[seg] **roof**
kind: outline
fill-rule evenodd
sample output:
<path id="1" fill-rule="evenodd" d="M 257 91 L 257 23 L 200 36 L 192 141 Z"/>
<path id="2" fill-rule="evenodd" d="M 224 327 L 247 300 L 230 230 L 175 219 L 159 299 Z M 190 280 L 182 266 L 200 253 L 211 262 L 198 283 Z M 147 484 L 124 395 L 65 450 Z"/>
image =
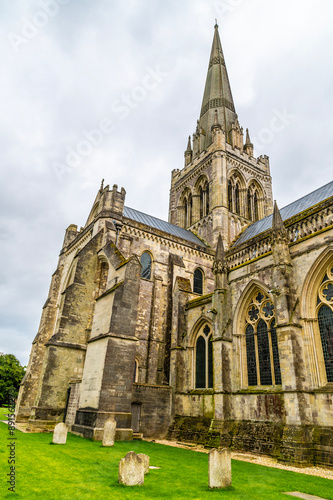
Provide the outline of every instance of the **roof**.
<path id="1" fill-rule="evenodd" d="M 310 193 L 279 210 L 283 221 L 284 221 L 296 215 L 333 196 L 333 180 L 331 182 Z M 256 236 L 272 227 L 272 219 L 273 215 L 269 215 L 247 227 L 234 244 L 233 247 L 237 246 Z"/>
<path id="2" fill-rule="evenodd" d="M 137 222 L 145 224 L 155 229 L 157 229 L 169 234 L 170 235 L 175 236 L 204 247 L 206 246 L 201 240 L 190 231 L 170 223 L 136 210 L 125 206 L 123 213 L 124 216 Z"/>

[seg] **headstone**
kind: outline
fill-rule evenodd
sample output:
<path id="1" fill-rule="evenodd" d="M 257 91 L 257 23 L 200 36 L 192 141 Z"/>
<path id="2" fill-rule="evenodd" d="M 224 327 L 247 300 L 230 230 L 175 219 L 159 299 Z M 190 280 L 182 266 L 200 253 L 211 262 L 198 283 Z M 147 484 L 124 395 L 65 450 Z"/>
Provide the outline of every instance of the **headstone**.
<path id="1" fill-rule="evenodd" d="M 144 478 L 145 466 L 143 461 L 134 451 L 130 451 L 124 458 L 120 460 L 119 465 L 119 472 L 118 477 L 119 483 L 129 486 L 142 485 L 144 484 Z"/>
<path id="2" fill-rule="evenodd" d="M 144 464 L 144 474 L 148 474 L 149 472 L 149 467 L 150 457 L 147 455 L 141 453 L 137 455 L 143 462 Z"/>
<path id="3" fill-rule="evenodd" d="M 209 488 L 223 488 L 227 487 L 231 485 L 231 453 L 229 449 L 225 448 L 226 449 L 212 449 L 209 453 Z"/>
<path id="4" fill-rule="evenodd" d="M 116 421 L 113 419 L 108 419 L 105 423 L 104 428 L 102 444 L 104 446 L 112 446 L 114 445 L 116 429 Z"/>
<path id="5" fill-rule="evenodd" d="M 55 444 L 66 444 L 67 434 L 67 427 L 65 423 L 60 423 L 55 426 L 53 436 L 53 441 L 51 441 Z"/>

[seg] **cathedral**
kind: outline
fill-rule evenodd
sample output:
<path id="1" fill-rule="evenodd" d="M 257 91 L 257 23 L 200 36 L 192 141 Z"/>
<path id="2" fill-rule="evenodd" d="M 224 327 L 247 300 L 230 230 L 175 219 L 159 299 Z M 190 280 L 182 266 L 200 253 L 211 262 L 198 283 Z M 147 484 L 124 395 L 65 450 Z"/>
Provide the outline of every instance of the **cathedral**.
<path id="1" fill-rule="evenodd" d="M 333 466 L 333 181 L 281 209 L 273 202 L 269 158 L 264 155 L 256 158 L 248 129 L 244 134 L 236 113 L 217 24 L 214 34 L 201 110 L 194 134 L 188 138 L 183 168 L 172 171 L 168 222 L 126 206 L 126 189 L 101 185 L 83 229 L 71 224 L 66 230 L 57 268 L 52 276 L 49 293 L 43 309 L 39 329 L 33 343 L 27 372 L 22 382 L 17 403 L 17 422 L 29 432 L 51 431 L 57 422 L 64 421 L 72 432 L 96 440 L 101 440 L 105 421 L 113 416 L 117 423 L 116 440 L 162 436 L 212 447 L 225 446 L 238 450 L 270 455 L 286 463 Z"/>

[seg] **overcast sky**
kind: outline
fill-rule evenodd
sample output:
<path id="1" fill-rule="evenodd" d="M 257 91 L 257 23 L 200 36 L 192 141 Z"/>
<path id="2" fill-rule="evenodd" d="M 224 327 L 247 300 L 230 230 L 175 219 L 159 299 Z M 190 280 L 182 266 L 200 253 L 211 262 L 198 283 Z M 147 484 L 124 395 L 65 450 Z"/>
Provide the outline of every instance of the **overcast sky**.
<path id="1" fill-rule="evenodd" d="M 2 68 L 0 81 L 1 209 L 1 306 L 0 352 L 15 354 L 23 365 L 27 363 L 32 341 L 37 331 L 42 307 L 46 299 L 51 276 L 56 267 L 65 229 L 70 224 L 84 225 L 103 177 L 106 183 L 126 188 L 126 205 L 167 220 L 169 187 L 172 168 L 182 168 L 188 135 L 193 133 L 199 116 L 215 23 L 217 17 L 235 104 L 241 126 L 248 128 L 255 147 L 255 155 L 266 154 L 270 157 L 274 196 L 280 208 L 332 180 L 333 38 L 333 1 L 326 0 L 163 0 L 1 0 L 0 11 Z"/>

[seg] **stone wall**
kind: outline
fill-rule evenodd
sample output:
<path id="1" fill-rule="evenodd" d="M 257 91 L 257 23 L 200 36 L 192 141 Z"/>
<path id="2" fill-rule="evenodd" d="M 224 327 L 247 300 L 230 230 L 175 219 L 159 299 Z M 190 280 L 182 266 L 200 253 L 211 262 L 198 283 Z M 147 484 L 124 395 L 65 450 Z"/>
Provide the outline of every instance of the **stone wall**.
<path id="1" fill-rule="evenodd" d="M 171 422 L 171 387 L 167 386 L 160 386 L 145 384 L 134 384 L 132 392 L 132 401 L 141 405 L 141 426 L 140 430 L 144 435 L 146 437 L 158 437 L 166 435 Z"/>

